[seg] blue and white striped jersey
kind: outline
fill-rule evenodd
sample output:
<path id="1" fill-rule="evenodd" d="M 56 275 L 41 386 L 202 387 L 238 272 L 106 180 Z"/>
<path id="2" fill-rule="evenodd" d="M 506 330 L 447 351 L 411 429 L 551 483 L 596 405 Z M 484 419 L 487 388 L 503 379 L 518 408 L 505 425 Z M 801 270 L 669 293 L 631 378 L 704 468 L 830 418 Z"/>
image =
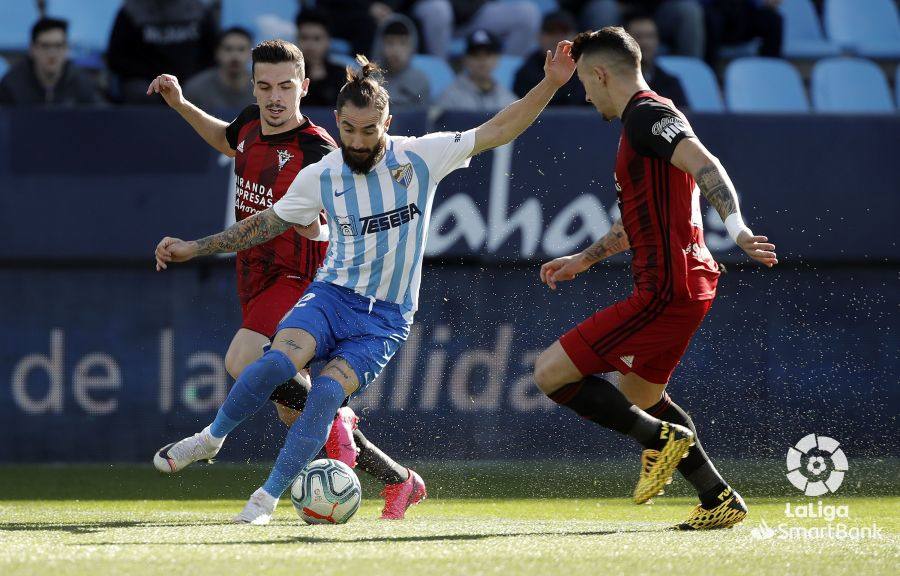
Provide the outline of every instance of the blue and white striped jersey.
<path id="1" fill-rule="evenodd" d="M 423 257 L 435 190 L 439 182 L 453 170 L 468 166 L 475 142 L 475 130 L 456 133 L 434 133 L 417 138 L 389 136 L 384 158 L 367 174 L 355 174 L 344 164 L 341 149 L 330 152 L 320 161 L 301 170 L 283 197 L 272 206 L 275 213 L 284 220 L 301 225 L 311 224 L 323 208 L 328 216 L 330 243 L 327 256 L 315 279 L 348 288 L 364 296 L 399 304 L 407 320 L 411 321 L 417 307 Z"/>

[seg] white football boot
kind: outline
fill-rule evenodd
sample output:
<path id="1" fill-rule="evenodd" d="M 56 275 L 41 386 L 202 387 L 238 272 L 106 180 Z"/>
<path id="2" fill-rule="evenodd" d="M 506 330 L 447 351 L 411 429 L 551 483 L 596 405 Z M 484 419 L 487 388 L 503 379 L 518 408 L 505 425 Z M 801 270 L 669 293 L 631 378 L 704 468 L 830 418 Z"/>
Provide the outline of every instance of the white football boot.
<path id="1" fill-rule="evenodd" d="M 165 473 L 174 473 L 180 471 L 192 463 L 201 460 L 211 461 L 217 454 L 221 448 L 221 443 L 215 445 L 209 432 L 209 426 L 201 432 L 177 442 L 164 446 L 154 455 L 153 462 L 158 471 Z"/>
<path id="2" fill-rule="evenodd" d="M 268 494 L 263 488 L 259 488 L 253 493 L 240 514 L 234 517 L 233 522 L 238 523 L 257 525 L 265 525 L 269 523 L 276 507 L 279 499 Z"/>

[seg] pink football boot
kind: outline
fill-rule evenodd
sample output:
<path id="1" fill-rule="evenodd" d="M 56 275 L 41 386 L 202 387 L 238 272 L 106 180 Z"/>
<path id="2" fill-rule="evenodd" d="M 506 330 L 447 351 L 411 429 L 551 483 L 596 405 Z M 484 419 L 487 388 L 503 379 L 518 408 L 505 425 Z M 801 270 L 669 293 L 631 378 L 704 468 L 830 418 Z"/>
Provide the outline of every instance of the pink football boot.
<path id="1" fill-rule="evenodd" d="M 350 407 L 344 406 L 338 410 L 325 445 L 325 450 L 328 458 L 339 460 L 352 468 L 356 466 L 358 449 L 353 436 L 353 432 L 357 427 L 359 419 Z"/>
<path id="2" fill-rule="evenodd" d="M 408 468 L 409 478 L 404 482 L 386 485 L 381 494 L 385 499 L 385 505 L 382 514 L 381 519 L 394 519 L 399 520 L 404 518 L 406 510 L 412 505 L 416 504 L 428 497 L 423 479 L 414 471 Z"/>

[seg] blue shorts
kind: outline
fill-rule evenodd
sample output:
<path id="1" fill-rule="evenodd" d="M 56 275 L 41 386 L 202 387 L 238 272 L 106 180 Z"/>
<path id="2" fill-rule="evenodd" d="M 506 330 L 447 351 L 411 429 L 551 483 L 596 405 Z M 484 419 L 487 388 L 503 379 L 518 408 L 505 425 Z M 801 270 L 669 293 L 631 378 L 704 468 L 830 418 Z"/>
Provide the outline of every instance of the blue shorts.
<path id="1" fill-rule="evenodd" d="M 355 395 L 361 392 L 376 378 L 409 335 L 410 324 L 403 316 L 399 305 L 364 297 L 349 289 L 326 282 L 315 281 L 311 283 L 295 306 L 279 324 L 278 329 L 292 328 L 304 330 L 313 336 L 316 342 L 315 360 L 329 360 L 339 357 L 345 360 L 356 373 L 360 386 Z"/>

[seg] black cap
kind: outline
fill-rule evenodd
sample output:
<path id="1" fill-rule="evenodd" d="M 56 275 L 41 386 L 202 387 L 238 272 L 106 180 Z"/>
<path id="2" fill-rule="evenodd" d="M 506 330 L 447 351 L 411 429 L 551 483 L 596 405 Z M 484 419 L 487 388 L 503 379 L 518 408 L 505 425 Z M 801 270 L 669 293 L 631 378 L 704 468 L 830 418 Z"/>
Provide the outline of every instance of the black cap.
<path id="1" fill-rule="evenodd" d="M 478 52 L 501 53 L 501 46 L 500 42 L 496 37 L 485 30 L 474 30 L 467 38 L 466 49 L 466 54 L 472 54 Z"/>

